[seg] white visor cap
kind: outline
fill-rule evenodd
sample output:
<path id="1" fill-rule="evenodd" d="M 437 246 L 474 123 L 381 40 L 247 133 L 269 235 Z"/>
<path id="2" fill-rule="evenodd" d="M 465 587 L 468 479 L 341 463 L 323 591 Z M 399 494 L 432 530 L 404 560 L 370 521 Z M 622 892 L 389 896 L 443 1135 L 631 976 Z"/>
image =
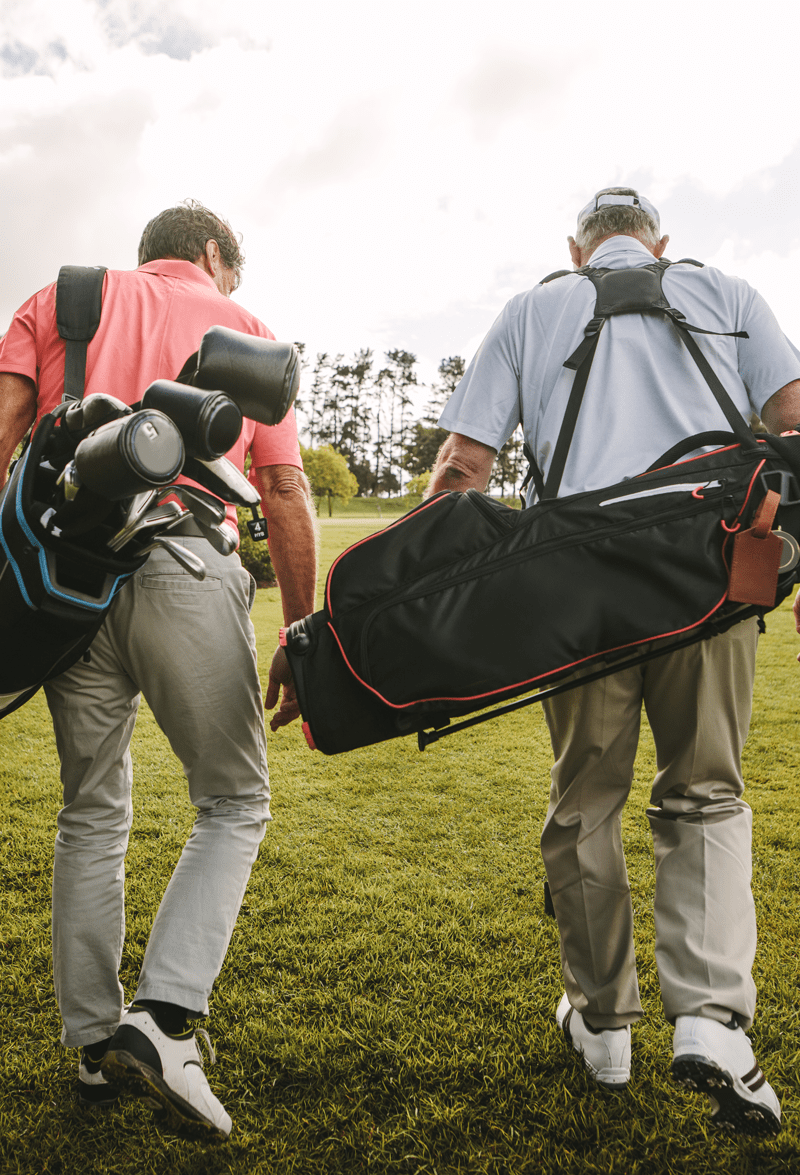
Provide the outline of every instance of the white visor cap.
<path id="1" fill-rule="evenodd" d="M 584 219 L 595 212 L 604 205 L 617 205 L 638 206 L 652 218 L 655 224 L 657 231 L 660 235 L 660 217 L 654 206 L 644 197 L 638 193 L 632 194 L 621 194 L 600 190 L 581 211 L 578 216 L 577 225 L 579 229 Z"/>

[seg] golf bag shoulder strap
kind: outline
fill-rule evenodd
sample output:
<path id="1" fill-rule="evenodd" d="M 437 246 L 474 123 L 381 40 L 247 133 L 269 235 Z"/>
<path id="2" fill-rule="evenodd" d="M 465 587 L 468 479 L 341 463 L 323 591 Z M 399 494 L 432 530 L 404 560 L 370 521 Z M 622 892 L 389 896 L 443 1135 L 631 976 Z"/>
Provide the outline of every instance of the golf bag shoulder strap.
<path id="1" fill-rule="evenodd" d="M 560 485 L 592 363 L 602 329 L 610 316 L 631 313 L 662 313 L 673 322 L 737 438 L 741 443 L 750 444 L 752 436 L 740 413 L 695 341 L 690 332 L 739 338 L 748 338 L 746 331 L 721 332 L 690 325 L 680 311 L 671 306 L 662 289 L 663 274 L 673 264 L 686 263 L 701 267 L 701 263 L 688 258 L 676 263 L 663 259 L 641 267 L 612 270 L 585 266 L 575 272 L 588 278 L 595 287 L 596 296 L 594 314 L 584 329 L 584 338 L 562 366 L 575 371 L 575 377 L 548 473 L 539 494 L 540 498 L 556 498 Z M 537 485 L 534 463 L 529 455 L 530 473 Z"/>
<path id="2" fill-rule="evenodd" d="M 74 401 L 82 399 L 85 387 L 86 356 L 89 341 L 94 337 L 101 319 L 103 284 L 107 267 L 62 266 L 59 272 L 56 289 L 56 319 L 59 336 L 65 340 L 66 346 L 63 401 Z"/>
<path id="3" fill-rule="evenodd" d="M 528 464 L 528 469 L 519 490 L 519 495 L 523 510 L 526 506 L 525 492 L 530 481 L 533 480 L 539 500 L 544 495 L 544 480 L 532 450 L 527 441 L 523 438 L 523 454 Z M 545 285 L 559 278 L 576 274 L 575 270 L 562 269 L 550 273 L 539 281 L 538 285 Z"/>

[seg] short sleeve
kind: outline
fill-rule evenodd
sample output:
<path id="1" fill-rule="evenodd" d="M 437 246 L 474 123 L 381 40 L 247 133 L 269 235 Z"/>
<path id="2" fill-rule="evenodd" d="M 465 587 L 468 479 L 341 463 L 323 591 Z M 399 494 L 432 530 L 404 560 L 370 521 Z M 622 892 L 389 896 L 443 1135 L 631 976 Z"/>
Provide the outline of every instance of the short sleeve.
<path id="1" fill-rule="evenodd" d="M 800 358 L 797 350 L 783 333 L 772 311 L 764 299 L 757 291 L 753 291 L 753 296 L 747 311 L 743 325 L 749 338 L 737 340 L 737 350 L 739 373 L 747 390 L 750 401 L 759 415 L 767 401 L 785 385 L 800 378 Z"/>
<path id="2" fill-rule="evenodd" d="M 279 424 L 272 426 L 257 424 L 250 447 L 253 469 L 264 466 L 285 464 L 303 468 L 300 452 L 295 414 L 293 407 Z"/>
<path id="3" fill-rule="evenodd" d="M 457 432 L 499 451 L 520 422 L 519 298 L 515 298 L 507 305 L 493 324 L 441 414 L 438 425 L 452 432 Z"/>
<path id="4" fill-rule="evenodd" d="M 0 337 L 0 371 L 23 375 L 38 383 L 39 357 L 37 351 L 37 330 L 42 313 L 43 292 L 39 292 L 28 300 L 15 314 L 6 334 Z"/>

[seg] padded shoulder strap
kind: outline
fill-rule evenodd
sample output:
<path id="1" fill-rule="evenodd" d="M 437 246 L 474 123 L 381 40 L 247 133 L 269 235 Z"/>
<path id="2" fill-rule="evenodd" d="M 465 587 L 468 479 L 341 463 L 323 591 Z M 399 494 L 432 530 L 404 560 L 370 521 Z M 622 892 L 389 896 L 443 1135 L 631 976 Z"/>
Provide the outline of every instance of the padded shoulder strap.
<path id="1" fill-rule="evenodd" d="M 688 324 L 683 314 L 670 305 L 662 290 L 663 273 L 674 263 L 661 259 L 645 266 L 618 270 L 601 269 L 585 266 L 577 272 L 591 281 L 596 291 L 595 313 L 584 329 L 584 338 L 562 366 L 576 372 L 541 498 L 553 498 L 557 495 L 601 330 L 609 317 L 618 314 L 659 312 L 671 319 L 740 443 L 752 444 L 752 435 L 743 418 L 692 336 L 697 333 L 739 338 L 748 338 L 747 331 L 722 332 L 713 331 Z M 701 263 L 688 259 L 682 260 L 702 268 Z"/>
<path id="2" fill-rule="evenodd" d="M 56 290 L 56 317 L 58 333 L 66 341 L 64 386 L 63 401 L 81 400 L 84 394 L 87 345 L 94 336 L 100 323 L 102 308 L 102 293 L 106 267 L 63 266 L 60 270 Z"/>
<path id="3" fill-rule="evenodd" d="M 571 270 L 557 270 L 545 277 L 537 284 L 546 284 L 555 279 L 565 276 L 574 274 L 579 271 Z"/>

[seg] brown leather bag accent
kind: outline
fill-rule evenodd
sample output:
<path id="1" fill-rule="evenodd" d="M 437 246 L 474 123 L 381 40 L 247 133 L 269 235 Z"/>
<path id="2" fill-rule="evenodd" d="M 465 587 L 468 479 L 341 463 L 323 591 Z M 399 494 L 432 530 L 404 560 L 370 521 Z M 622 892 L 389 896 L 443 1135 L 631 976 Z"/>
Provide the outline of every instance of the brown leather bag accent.
<path id="1" fill-rule="evenodd" d="M 730 571 L 728 599 L 734 602 L 772 607 L 775 603 L 783 543 L 779 537 L 772 529 L 781 496 L 775 491 L 769 490 L 760 504 L 753 519 L 753 526 L 735 535 Z"/>

